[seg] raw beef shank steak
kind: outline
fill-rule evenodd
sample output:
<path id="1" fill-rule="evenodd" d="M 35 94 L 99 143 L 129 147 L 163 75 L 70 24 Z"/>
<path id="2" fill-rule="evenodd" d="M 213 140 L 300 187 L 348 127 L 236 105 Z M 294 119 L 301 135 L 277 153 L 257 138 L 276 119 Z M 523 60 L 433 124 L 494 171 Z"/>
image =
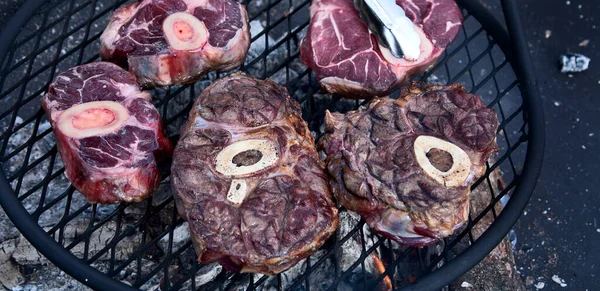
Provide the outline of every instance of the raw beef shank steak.
<path id="1" fill-rule="evenodd" d="M 249 47 L 250 41 L 248 18 L 244 6 L 232 0 L 144 0 L 123 5 L 115 12 L 101 37 L 101 47 L 100 54 L 103 59 L 114 62 L 123 67 L 128 67 L 142 85 L 149 86 L 163 86 L 194 82 L 210 71 L 227 71 L 242 65 Z"/>
<path id="2" fill-rule="evenodd" d="M 334 195 L 343 206 L 362 215 L 369 226 L 385 236 L 407 245 L 421 246 L 431 244 L 438 239 L 451 235 L 468 217 L 470 185 L 485 173 L 485 161 L 498 149 L 495 141 L 498 121 L 495 111 L 486 107 L 477 95 L 468 93 L 461 85 L 439 86 L 415 82 L 401 89 L 400 99 L 375 98 L 365 106 L 344 115 L 326 112 L 325 123 L 325 133 L 318 144 L 327 156 L 326 161 Z"/>
<path id="3" fill-rule="evenodd" d="M 58 75 L 42 100 L 42 105 L 52 125 L 60 154 L 65 167 L 66 175 L 76 189 L 86 196 L 89 203 L 101 203 L 134 202 L 141 201 L 151 194 L 161 180 L 156 161 L 172 155 L 172 145 L 164 135 L 158 110 L 150 103 L 151 96 L 148 92 L 140 91 L 133 75 L 112 63 L 98 62 L 72 68 Z"/>
<path id="4" fill-rule="evenodd" d="M 301 117 L 299 104 L 288 96 L 286 89 L 269 80 L 260 81 L 241 73 L 234 74 L 218 80 L 204 91 L 195 102 L 175 150 L 172 168 L 172 181 L 179 213 L 189 224 L 195 249 L 200 261 L 204 263 L 217 261 L 226 268 L 233 271 L 262 273 L 272 275 L 282 272 L 318 249 L 335 230 L 338 224 L 337 211 L 327 180 L 323 162 L 319 158 L 314 145 L 314 139 Z"/>
<path id="5" fill-rule="evenodd" d="M 406 81 L 412 76 L 422 72 L 435 63 L 447 46 L 456 38 L 462 23 L 462 15 L 454 0 L 396 0 L 396 4 L 404 10 L 406 15 L 413 23 L 420 42 L 420 53 L 411 57 L 396 58 L 386 47 L 380 46 L 376 36 L 371 33 L 355 8 L 352 0 L 313 0 L 310 9 L 311 21 L 306 35 L 301 44 L 301 54 L 303 62 L 315 71 L 322 88 L 328 92 L 348 98 L 360 98 L 368 96 L 382 96 L 391 92 L 397 85 Z"/>

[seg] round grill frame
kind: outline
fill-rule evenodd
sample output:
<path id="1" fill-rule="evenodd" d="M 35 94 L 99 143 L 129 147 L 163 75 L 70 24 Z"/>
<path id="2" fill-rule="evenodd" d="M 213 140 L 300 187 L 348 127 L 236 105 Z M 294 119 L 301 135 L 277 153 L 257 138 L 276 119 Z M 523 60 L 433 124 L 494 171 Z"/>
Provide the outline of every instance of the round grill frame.
<path id="1" fill-rule="evenodd" d="M 487 9 L 475 0 L 459 0 L 458 2 L 467 14 L 476 19 L 480 23 L 482 32 L 487 34 L 490 44 L 497 45 L 505 56 L 507 64 L 514 70 L 516 86 L 519 90 L 522 104 L 519 110 L 509 116 L 502 115 L 500 131 L 505 131 L 505 126 L 519 116 L 523 118 L 522 132 L 517 142 L 512 144 L 506 140 L 509 147 L 504 157 L 500 157 L 496 163 L 489 165 L 485 176 L 476 183 L 482 183 L 492 170 L 509 161 L 515 176 L 507 187 L 492 198 L 487 211 L 493 210 L 494 203 L 499 203 L 502 197 L 511 195 L 503 211 L 499 214 L 494 213 L 495 221 L 476 241 L 471 237 L 470 228 L 483 216 L 472 217 L 468 226 L 457 237 L 469 236 L 471 245 L 463 252 L 449 260 L 444 259 L 447 249 L 437 257 L 445 263 L 440 267 L 432 271 L 429 267 L 438 265 L 437 262 L 428 267 L 431 272 L 421 274 L 414 283 L 402 285 L 402 290 L 434 290 L 439 289 L 466 272 L 481 260 L 500 242 L 517 220 L 527 204 L 535 186 L 542 165 L 545 133 L 542 108 L 527 45 L 518 12 L 517 0 L 502 0 L 503 7 L 509 34 Z M 61 234 L 69 220 L 64 223 L 58 236 L 55 231 L 52 237 L 45 231 L 24 207 L 20 197 L 16 194 L 4 170 L 0 173 L 0 204 L 22 234 L 47 258 L 67 273 L 93 289 L 104 289 L 125 290 L 133 288 L 92 267 L 86 262 L 89 258 L 85 254 L 85 260 L 79 259 L 63 246 Z M 20 32 L 19 28 L 24 27 L 27 22 L 46 1 L 40 0 L 28 0 L 8 23 L 0 38 L 0 92 L 4 93 L 3 89 L 4 80 L 8 75 L 12 56 L 15 52 L 13 44 Z M 292 54 L 290 50 L 290 39 L 302 29 L 292 29 L 288 15 L 276 24 L 269 23 L 270 9 L 283 0 L 272 0 L 258 15 L 266 11 L 267 24 L 266 33 L 287 19 L 288 25 L 288 39 L 276 46 L 288 46 L 287 60 L 283 63 L 286 69 L 292 59 L 299 57 L 297 51 Z M 19 129 L 13 131 L 18 110 L 22 99 L 26 99 L 24 86 L 17 98 L 9 128 L 0 135 L 1 148 L 0 155 L 3 169 L 6 165 L 5 154 L 8 140 Z M 265 77 L 275 72 L 267 72 L 267 57 L 276 47 L 271 49 L 266 38 L 266 49 L 264 53 L 245 65 L 244 69 L 248 69 L 253 64 L 264 62 L 264 75 L 255 77 Z M 521 172 L 515 169 L 511 155 L 519 147 L 523 147 L 526 142 L 526 151 Z M 264 276 L 255 282 L 252 275 L 237 275 L 229 274 L 230 278 L 250 276 L 248 289 L 254 289 L 267 280 Z M 312 130 L 317 130 L 321 117 L 318 113 L 308 112 L 309 124 Z M 308 89 L 310 98 L 316 93 L 314 77 L 310 70 L 305 71 L 310 86 Z M 445 53 L 436 67 L 440 68 L 443 64 L 448 71 L 447 62 L 452 58 L 451 53 Z M 476 60 L 469 57 L 468 72 L 474 87 L 476 85 L 470 72 Z M 169 252 L 171 251 L 174 226 L 165 228 L 170 240 Z M 41 116 L 23 121 L 27 123 L 34 123 L 37 131 Z M 496 104 L 505 96 L 496 84 L 497 91 Z M 164 262 L 178 255 L 179 250 L 166 255 Z M 169 273 L 169 264 L 157 269 L 165 274 Z M 463 44 L 458 44 L 459 48 L 467 46 L 470 41 L 467 33 Z M 69 203 L 73 194 L 72 188 L 69 194 L 61 197 Z M 64 30 L 59 41 L 61 45 L 67 36 Z M 28 145 L 28 153 L 35 140 L 33 135 Z M 167 282 L 166 287 L 181 287 L 182 281 L 172 286 Z M 149 205 L 144 217 L 153 215 Z M 85 208 L 91 208 L 94 216 L 97 206 L 89 206 Z M 297 13 L 301 8 L 294 8 L 289 15 Z M 120 206 L 115 212 L 123 211 L 127 206 Z M 495 65 L 489 76 L 497 74 Z M 175 89 L 169 89 L 166 94 L 168 97 L 171 91 L 182 92 Z M 72 216 L 67 209 L 63 218 Z M 434 69 L 430 73 L 426 73 L 422 78 L 429 78 Z M 253 41 L 257 41 L 262 33 L 253 37 Z M 302 1 L 301 7 L 307 6 L 308 1 Z M 89 21 L 85 41 L 88 41 Z M 293 87 L 292 82 L 287 82 L 288 88 Z M 26 171 L 21 169 L 21 180 Z M 217 286 L 213 284 L 213 288 L 222 289 L 221 285 Z M 194 95 L 194 89 L 190 89 L 190 96 Z M 450 243 L 446 240 L 444 245 L 445 249 Z M 140 288 L 142 282 L 133 285 Z M 65 14 L 63 21 L 71 16 Z M 78 60 L 82 62 L 83 52 Z M 184 247 L 190 248 L 190 241 Z M 377 279 L 381 280 L 386 276 L 382 275 Z M 174 116 L 168 123 L 179 117 Z M 339 98 L 334 98 L 332 102 L 337 102 Z M 24 168 L 29 166 L 25 160 Z M 285 80 L 289 81 L 289 72 Z M 333 248 L 338 248 L 337 241 Z M 8 95 L 1 96 L 0 101 Z M 177 214 L 173 213 L 175 222 Z M 97 1 L 92 0 L 94 7 Z M 329 253 L 336 252 L 329 249 Z M 292 97 L 294 91 L 290 90 Z M 308 284 L 303 286 L 308 289 Z"/>

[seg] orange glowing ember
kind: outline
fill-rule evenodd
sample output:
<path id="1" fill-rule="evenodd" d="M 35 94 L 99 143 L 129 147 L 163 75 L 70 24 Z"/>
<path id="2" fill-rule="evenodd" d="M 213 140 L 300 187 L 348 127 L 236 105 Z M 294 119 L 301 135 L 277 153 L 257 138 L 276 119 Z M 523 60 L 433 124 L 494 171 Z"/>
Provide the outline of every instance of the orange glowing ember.
<path id="1" fill-rule="evenodd" d="M 373 253 L 373 262 L 374 266 L 380 274 L 382 274 L 386 271 L 384 265 L 377 254 L 378 253 Z M 387 288 L 384 290 L 392 290 L 392 286 L 391 279 L 386 275 L 383 279 L 385 286 L 383 287 Z"/>

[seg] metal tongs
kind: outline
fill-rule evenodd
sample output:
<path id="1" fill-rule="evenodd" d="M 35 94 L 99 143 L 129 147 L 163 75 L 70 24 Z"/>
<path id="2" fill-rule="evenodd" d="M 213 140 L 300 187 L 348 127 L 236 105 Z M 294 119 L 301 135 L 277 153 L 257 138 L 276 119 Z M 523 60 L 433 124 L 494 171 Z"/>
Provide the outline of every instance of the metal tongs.
<path id="1" fill-rule="evenodd" d="M 388 48 L 393 55 L 398 58 L 404 58 L 410 60 L 414 60 L 418 59 L 420 52 L 420 37 L 412 21 L 406 15 L 403 9 L 393 0 L 353 0 L 355 8 L 359 11 L 362 20 L 366 22 L 371 32 L 377 36 L 380 44 L 384 47 Z"/>

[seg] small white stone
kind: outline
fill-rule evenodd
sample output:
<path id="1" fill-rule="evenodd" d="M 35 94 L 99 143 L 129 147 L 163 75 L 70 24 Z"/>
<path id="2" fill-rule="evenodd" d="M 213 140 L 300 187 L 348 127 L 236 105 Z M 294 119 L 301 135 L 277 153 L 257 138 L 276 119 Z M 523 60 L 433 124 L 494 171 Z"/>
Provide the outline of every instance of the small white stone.
<path id="1" fill-rule="evenodd" d="M 599 228 L 595 230 L 598 231 L 596 232 L 600 233 L 600 228 Z"/>
<path id="2" fill-rule="evenodd" d="M 535 284 L 534 287 L 539 290 L 539 289 L 543 289 L 545 287 L 545 283 L 543 282 L 539 282 Z"/>
<path id="3" fill-rule="evenodd" d="M 554 107 L 555 105 L 556 107 L 560 106 L 560 102 L 555 101 L 554 103 Z"/>
<path id="4" fill-rule="evenodd" d="M 461 287 L 466 288 L 473 288 L 473 285 L 465 281 L 463 283 L 462 281 Z"/>
<path id="5" fill-rule="evenodd" d="M 572 3 L 570 1 L 566 1 L 566 5 L 570 5 Z"/>
<path id="6" fill-rule="evenodd" d="M 558 284 L 562 287 L 567 287 L 567 285 L 564 279 L 561 278 L 557 275 L 553 275 L 552 278 L 553 281 Z"/>
<path id="7" fill-rule="evenodd" d="M 545 38 L 548 39 L 551 35 L 552 34 L 551 30 L 546 30 L 545 33 Z"/>
<path id="8" fill-rule="evenodd" d="M 582 145 L 582 149 L 584 149 L 585 151 L 586 147 L 585 145 L 584 145 Z"/>

